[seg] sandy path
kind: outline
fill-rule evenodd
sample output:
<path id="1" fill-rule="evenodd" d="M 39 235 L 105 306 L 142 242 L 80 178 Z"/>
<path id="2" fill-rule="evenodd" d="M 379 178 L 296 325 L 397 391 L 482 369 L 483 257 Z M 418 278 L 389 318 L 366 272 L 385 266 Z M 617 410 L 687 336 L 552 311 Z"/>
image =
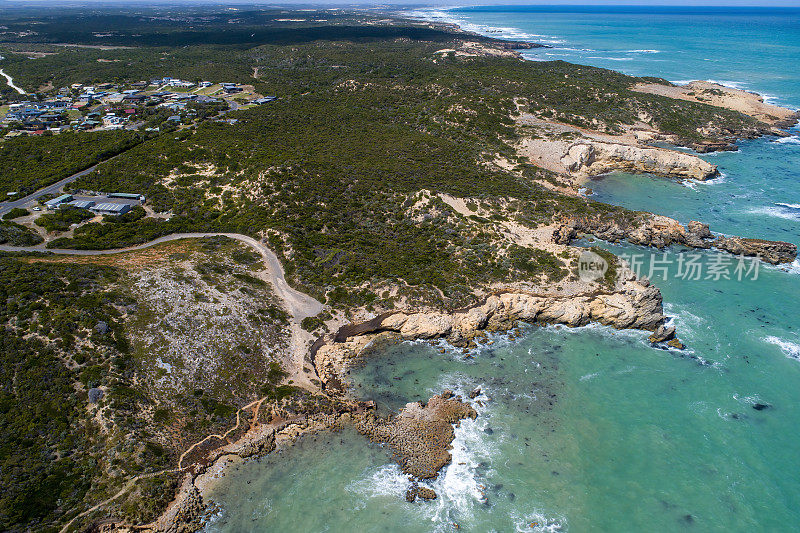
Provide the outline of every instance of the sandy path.
<path id="1" fill-rule="evenodd" d="M 43 244 L 31 247 L 16 247 L 5 245 L 0 245 L 0 251 L 17 252 L 50 252 L 61 255 L 96 256 L 123 253 L 145 249 L 161 243 L 190 238 L 199 238 L 219 236 L 224 236 L 241 242 L 253 248 L 261 254 L 265 262 L 268 274 L 268 280 L 274 287 L 279 298 L 285 302 L 288 311 L 298 322 L 307 317 L 314 316 L 323 310 L 323 305 L 313 298 L 290 287 L 286 281 L 283 267 L 274 252 L 259 241 L 246 235 L 231 233 L 181 233 L 164 236 L 140 245 L 125 248 L 104 250 L 47 249 Z"/>
<path id="2" fill-rule="evenodd" d="M 315 337 L 301 327 L 302 319 L 320 314 L 324 305 L 312 297 L 294 289 L 286 282 L 283 268 L 275 253 L 261 242 L 248 236 L 234 233 L 210 232 L 207 233 L 181 233 L 164 236 L 140 245 L 120 249 L 98 250 L 46 249 L 45 243 L 30 247 L 16 247 L 0 244 L 0 251 L 19 252 L 50 252 L 63 255 L 92 256 L 115 254 L 141 250 L 161 243 L 183 239 L 223 236 L 242 242 L 259 252 L 264 260 L 266 270 L 261 278 L 271 284 L 290 316 L 289 327 L 291 333 L 290 348 L 291 363 L 287 369 L 290 378 L 296 385 L 315 391 L 318 387 L 311 382 L 311 377 L 304 370 L 310 346 L 315 341 Z"/>
<path id="3" fill-rule="evenodd" d="M 6 80 L 7 85 L 22 95 L 25 95 L 26 93 L 24 90 L 17 86 L 13 83 L 13 78 L 9 75 L 5 73 L 1 68 L 0 71 L 0 75 L 1 75 L 6 78 L 7 82 Z"/>

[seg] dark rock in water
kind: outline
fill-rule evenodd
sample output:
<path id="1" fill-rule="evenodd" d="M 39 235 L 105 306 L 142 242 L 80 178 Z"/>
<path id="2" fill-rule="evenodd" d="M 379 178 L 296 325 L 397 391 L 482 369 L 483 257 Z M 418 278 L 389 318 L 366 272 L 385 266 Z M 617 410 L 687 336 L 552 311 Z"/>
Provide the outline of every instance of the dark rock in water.
<path id="1" fill-rule="evenodd" d="M 450 391 L 446 391 L 440 396 L 433 396 L 424 406 L 421 402 L 409 403 L 396 415 L 387 419 L 381 419 L 370 413 L 356 423 L 356 429 L 374 442 L 386 444 L 391 448 L 403 472 L 417 479 L 429 479 L 437 477 L 438 473 L 452 458 L 450 451 L 455 435 L 453 426 L 466 418 L 477 418 L 477 412 L 470 406 L 463 402 Z"/>
<path id="2" fill-rule="evenodd" d="M 106 334 L 109 330 L 110 329 L 108 325 L 105 321 L 100 321 L 95 325 L 94 330 L 95 332 L 101 334 Z"/>
<path id="3" fill-rule="evenodd" d="M 673 338 L 667 342 L 667 345 L 671 347 L 676 349 L 681 350 L 685 349 L 685 345 L 678 340 L 677 338 Z"/>
<path id="4" fill-rule="evenodd" d="M 419 485 L 413 484 L 407 490 L 405 494 L 405 498 L 407 502 L 413 503 L 416 499 L 419 491 Z"/>
<path id="5" fill-rule="evenodd" d="M 491 435 L 495 432 L 490 428 L 488 427 L 484 429 L 483 432 L 488 435 Z"/>
<path id="6" fill-rule="evenodd" d="M 417 495 L 420 499 L 428 501 L 432 500 L 437 498 L 437 495 L 434 490 L 423 486 L 419 486 Z"/>
<path id="7" fill-rule="evenodd" d="M 667 326 L 661 325 L 649 336 L 648 340 L 652 343 L 656 343 L 669 341 L 675 338 L 675 326 Z"/>
<path id="8" fill-rule="evenodd" d="M 104 390 L 97 388 L 92 388 L 88 390 L 88 396 L 89 402 L 95 404 L 99 402 L 104 395 Z"/>
<path id="9" fill-rule="evenodd" d="M 688 514 L 683 517 L 683 520 L 688 523 L 693 523 L 694 521 L 694 519 L 692 515 Z"/>
<path id="10" fill-rule="evenodd" d="M 735 255 L 742 255 L 750 257 L 758 257 L 762 260 L 771 264 L 792 263 L 797 256 L 797 246 L 791 243 L 776 241 L 769 241 L 737 237 L 718 237 L 714 242 L 714 246 L 721 250 L 727 251 Z"/>
<path id="11" fill-rule="evenodd" d="M 510 493 L 508 494 L 508 498 L 510 501 L 514 501 L 516 497 L 514 493 Z"/>
<path id="12" fill-rule="evenodd" d="M 469 397 L 470 399 L 474 399 L 475 398 L 481 394 L 481 390 L 479 386 L 469 393 Z"/>
<path id="13" fill-rule="evenodd" d="M 691 145 L 692 149 L 699 153 L 708 153 L 722 151 L 736 151 L 740 148 L 736 145 L 725 141 L 702 141 Z"/>
<path id="14" fill-rule="evenodd" d="M 752 405 L 752 408 L 758 411 L 761 411 L 773 407 L 769 404 L 756 403 Z"/>

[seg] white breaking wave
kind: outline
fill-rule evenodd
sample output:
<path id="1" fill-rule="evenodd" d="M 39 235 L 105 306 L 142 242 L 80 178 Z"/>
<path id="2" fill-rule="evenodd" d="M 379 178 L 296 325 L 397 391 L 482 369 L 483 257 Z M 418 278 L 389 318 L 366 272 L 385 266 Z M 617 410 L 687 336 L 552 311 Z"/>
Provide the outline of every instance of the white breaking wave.
<path id="1" fill-rule="evenodd" d="M 615 57 L 593 56 L 587 56 L 587 59 L 596 59 L 612 61 L 631 61 L 635 58 L 627 57 L 619 58 Z"/>
<path id="2" fill-rule="evenodd" d="M 628 50 L 627 53 L 643 53 L 650 54 L 661 53 L 661 51 L 660 50 L 652 49 L 636 49 L 634 50 Z"/>
<path id="3" fill-rule="evenodd" d="M 789 211 L 786 208 L 780 207 L 763 206 L 761 207 L 753 208 L 745 212 L 749 214 L 765 215 L 790 220 L 796 220 L 800 219 L 800 214 Z"/>
<path id="4" fill-rule="evenodd" d="M 786 137 L 775 140 L 774 142 L 778 144 L 800 144 L 800 137 L 794 136 L 790 137 Z"/>
<path id="5" fill-rule="evenodd" d="M 548 518 L 545 513 L 536 510 L 524 517 L 516 515 L 511 515 L 515 524 L 517 533 L 558 533 L 566 531 L 567 518 L 561 516 L 554 518 Z"/>
<path id="6" fill-rule="evenodd" d="M 748 396 L 741 396 L 735 393 L 733 395 L 733 399 L 742 404 L 751 406 L 751 405 L 759 403 L 764 404 L 766 402 L 760 398 L 757 394 Z"/>
<path id="7" fill-rule="evenodd" d="M 381 466 L 376 470 L 349 484 L 346 489 L 366 497 L 384 497 L 403 498 L 409 485 L 409 480 L 407 475 L 403 474 L 397 464 L 392 463 Z"/>
<path id="8" fill-rule="evenodd" d="M 779 269 L 791 274 L 800 274 L 800 259 L 796 258 L 793 262 L 787 265 L 778 265 L 778 269 Z"/>
<path id="9" fill-rule="evenodd" d="M 743 90 L 748 90 L 745 84 L 741 82 L 726 80 L 721 80 L 707 79 L 708 82 L 736 89 Z"/>
<path id="10" fill-rule="evenodd" d="M 472 403 L 479 415 L 475 420 L 467 418 L 454 428 L 455 437 L 451 448 L 452 461 L 439 474 L 435 480 L 419 483 L 434 490 L 437 494 L 437 500 L 414 508 L 433 523 L 435 531 L 449 531 L 454 517 L 467 522 L 474 516 L 473 509 L 485 501 L 485 481 L 491 474 L 491 470 L 478 473 L 481 464 L 491 464 L 491 459 L 497 455 L 497 436 L 492 440 L 484 430 L 489 426 L 490 418 L 485 386 L 481 384 L 482 394 L 477 397 L 483 405 Z M 348 485 L 346 489 L 367 498 L 386 497 L 402 499 L 411 482 L 408 476 L 402 473 L 397 464 L 386 464 L 372 471 L 368 471 L 359 479 Z M 474 380 L 459 374 L 449 374 L 443 376 L 431 392 L 440 393 L 445 389 L 449 389 L 465 398 L 475 386 Z"/>
<path id="11" fill-rule="evenodd" d="M 710 179 L 704 181 L 700 181 L 694 182 L 700 185 L 716 185 L 727 182 L 729 176 L 725 173 L 721 173 L 718 177 Z"/>
<path id="12" fill-rule="evenodd" d="M 466 419 L 454 430 L 455 436 L 451 452 L 452 462 L 440 474 L 432 485 L 438 496 L 431 520 L 443 525 L 451 523 L 450 516 L 454 514 L 469 523 L 474 506 L 485 501 L 485 483 L 477 472 L 481 462 L 489 462 L 493 456 L 497 455 L 496 445 L 488 440 L 484 430 L 488 425 L 488 417 L 479 415 L 476 420 Z"/>
<path id="13" fill-rule="evenodd" d="M 786 203 L 776 202 L 776 206 L 777 205 L 793 209 L 800 209 L 800 204 L 796 204 Z"/>
<path id="14" fill-rule="evenodd" d="M 547 44 L 561 44 L 566 42 L 555 36 L 532 34 L 513 27 L 500 27 L 473 23 L 453 15 L 447 8 L 443 9 L 424 9 L 414 10 L 403 13 L 406 16 L 428 21 L 448 23 L 457 25 L 465 30 L 493 37 L 499 37 L 512 40 L 532 41 Z"/>
<path id="15" fill-rule="evenodd" d="M 778 346 L 784 353 L 786 357 L 800 361 L 800 344 L 793 342 L 774 336 L 769 336 L 762 339 L 766 342 Z"/>

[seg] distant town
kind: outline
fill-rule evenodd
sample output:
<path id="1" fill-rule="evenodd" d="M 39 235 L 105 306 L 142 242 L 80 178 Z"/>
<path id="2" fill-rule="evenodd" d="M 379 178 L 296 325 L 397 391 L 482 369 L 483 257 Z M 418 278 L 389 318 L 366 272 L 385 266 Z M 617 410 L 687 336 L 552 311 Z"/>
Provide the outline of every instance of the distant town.
<path id="1" fill-rule="evenodd" d="M 207 106 L 218 106 L 221 112 L 265 104 L 274 101 L 276 96 L 265 96 L 255 93 L 252 86 L 225 82 L 199 81 L 195 82 L 169 77 L 163 77 L 124 85 L 113 83 L 101 83 L 93 85 L 76 84 L 58 89 L 56 96 L 41 98 L 34 96 L 29 100 L 0 105 L 0 124 L 8 130 L 4 137 L 59 134 L 68 131 L 103 131 L 124 129 L 135 130 L 159 131 L 167 125 L 176 126 L 193 123 L 198 120 L 198 109 Z"/>
<path id="2" fill-rule="evenodd" d="M 224 117 L 227 113 L 273 102 L 277 97 L 258 94 L 251 85 L 225 82 L 189 81 L 171 77 L 164 77 L 124 84 L 116 83 L 76 84 L 58 89 L 54 94 L 19 94 L 26 100 L 0 105 L 0 127 L 5 134 L 0 133 L 0 141 L 23 136 L 53 136 L 67 133 L 81 135 L 85 132 L 124 130 L 154 133 L 172 131 L 206 120 L 217 120 L 235 123 L 237 119 Z M 145 205 L 145 196 L 135 192 L 64 191 L 65 186 L 89 170 L 72 175 L 32 194 L 20 190 L 8 192 L 0 200 L 0 216 L 7 226 L 11 221 L 27 228 L 40 236 L 44 246 L 58 235 L 92 222 L 103 222 L 104 216 L 119 217 L 127 214 L 136 218 L 143 216 L 169 219 L 169 215 L 155 213 Z"/>

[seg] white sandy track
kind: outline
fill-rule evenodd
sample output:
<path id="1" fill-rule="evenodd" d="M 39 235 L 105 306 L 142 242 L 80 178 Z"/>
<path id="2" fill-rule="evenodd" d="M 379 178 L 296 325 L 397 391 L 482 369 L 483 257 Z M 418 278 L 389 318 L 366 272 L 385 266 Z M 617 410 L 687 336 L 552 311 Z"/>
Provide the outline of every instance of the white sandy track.
<path id="1" fill-rule="evenodd" d="M 242 234 L 230 233 L 209 233 L 180 233 L 164 236 L 140 245 L 117 249 L 101 250 L 48 249 L 41 245 L 30 247 L 17 247 L 5 245 L 0 245 L 0 251 L 13 252 L 49 252 L 61 255 L 91 256 L 115 254 L 135 251 L 151 247 L 161 243 L 183 239 L 189 239 L 222 236 L 237 240 L 257 250 L 263 256 L 269 275 L 269 280 L 274 287 L 279 298 L 285 302 L 288 311 L 296 320 L 300 321 L 304 318 L 316 315 L 323 310 L 323 305 L 313 298 L 290 287 L 286 281 L 283 268 L 275 253 L 261 242 L 251 237 Z"/>
<path id="2" fill-rule="evenodd" d="M 42 245 L 31 247 L 14 247 L 0 244 L 0 251 L 33 252 L 51 252 L 55 254 L 81 256 L 94 256 L 115 254 L 141 250 L 161 243 L 183 239 L 192 239 L 208 237 L 223 236 L 239 241 L 258 251 L 264 259 L 268 280 L 272 284 L 278 296 L 283 302 L 291 316 L 290 325 L 292 337 L 293 366 L 291 376 L 300 386 L 309 380 L 302 372 L 304 361 L 311 335 L 300 327 L 303 318 L 316 315 L 323 310 L 323 305 L 313 298 L 290 287 L 286 281 L 283 268 L 275 253 L 261 242 L 249 236 L 233 233 L 181 233 L 164 236 L 140 245 L 120 249 L 98 250 L 47 249 Z M 260 398 L 237 410 L 237 421 L 235 426 L 222 435 L 209 435 L 191 446 L 179 457 L 178 468 L 169 469 L 137 476 L 129 480 L 122 489 L 109 498 L 80 513 L 67 523 L 60 531 L 66 532 L 75 520 L 107 505 L 129 491 L 139 480 L 168 472 L 181 472 L 187 467 L 180 467 L 184 457 L 198 445 L 213 437 L 224 439 L 241 424 L 240 411 L 261 405 L 265 398 Z"/>
<path id="3" fill-rule="evenodd" d="M 25 95 L 26 93 L 24 90 L 17 86 L 13 83 L 13 78 L 9 75 L 5 73 L 1 68 L 0 70 L 0 75 L 1 75 L 6 78 L 6 81 L 7 85 L 22 95 Z"/>

